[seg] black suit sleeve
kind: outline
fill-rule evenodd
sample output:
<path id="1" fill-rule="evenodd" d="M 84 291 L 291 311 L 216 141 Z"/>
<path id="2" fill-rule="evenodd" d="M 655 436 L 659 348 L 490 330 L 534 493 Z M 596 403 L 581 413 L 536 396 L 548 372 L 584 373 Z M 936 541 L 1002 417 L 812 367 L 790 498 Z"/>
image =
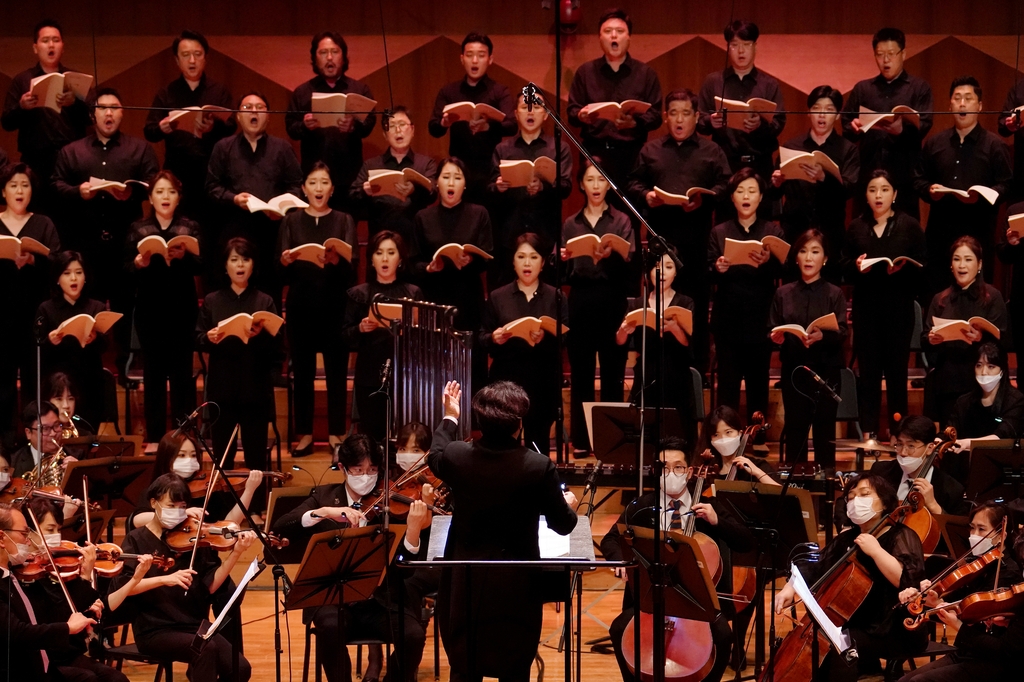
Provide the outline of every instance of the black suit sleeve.
<path id="1" fill-rule="evenodd" d="M 543 496 L 542 507 L 548 527 L 560 535 L 568 535 L 575 527 L 578 521 L 578 516 L 565 500 L 560 484 L 556 468 L 553 462 L 548 461 L 541 492 Z"/>
<path id="2" fill-rule="evenodd" d="M 341 524 L 329 519 L 325 519 L 310 527 L 304 527 L 301 522 L 303 515 L 308 511 L 312 511 L 326 505 L 323 502 L 332 498 L 333 486 L 312 493 L 306 500 L 291 511 L 275 520 L 272 530 L 283 537 L 291 539 L 307 534 L 343 528 Z"/>
<path id="3" fill-rule="evenodd" d="M 443 455 L 444 451 L 448 444 L 454 441 L 457 428 L 457 424 L 449 419 L 443 419 L 434 432 L 430 450 L 427 456 L 427 462 L 430 469 L 435 475 L 444 480 L 448 472 L 442 473 L 445 469 L 447 463 Z"/>

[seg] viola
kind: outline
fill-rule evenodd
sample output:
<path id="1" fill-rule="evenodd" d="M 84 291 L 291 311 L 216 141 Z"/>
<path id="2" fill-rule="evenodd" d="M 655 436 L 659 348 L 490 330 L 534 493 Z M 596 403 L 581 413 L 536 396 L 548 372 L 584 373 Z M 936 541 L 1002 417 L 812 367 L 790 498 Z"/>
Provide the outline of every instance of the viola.
<path id="1" fill-rule="evenodd" d="M 903 523 L 916 532 L 921 540 L 923 552 L 928 555 L 934 552 L 941 538 L 941 530 L 931 513 L 924 504 L 920 504 L 909 514 L 905 516 Z M 943 456 L 948 449 L 955 446 L 957 437 L 955 428 L 951 426 L 946 428 L 943 434 L 946 440 L 925 457 L 919 470 L 913 475 L 912 479 L 923 478 Z"/>
<path id="2" fill-rule="evenodd" d="M 244 491 L 246 480 L 250 473 L 250 469 L 244 469 L 224 470 L 224 476 L 219 476 L 213 490 L 222 492 L 226 492 L 229 486 L 238 493 Z M 188 482 L 190 493 L 193 498 L 205 497 L 209 482 L 208 470 L 195 474 Z M 292 479 L 292 474 L 288 472 L 268 471 L 262 471 L 264 478 L 282 484 Z"/>
<path id="3" fill-rule="evenodd" d="M 165 531 L 163 539 L 166 545 L 175 553 L 182 554 L 190 551 L 195 547 L 209 547 L 217 551 L 229 551 L 233 549 L 240 533 L 251 532 L 241 529 L 233 522 L 228 521 L 204 522 L 200 533 L 196 521 L 190 517 L 173 529 Z M 267 539 L 272 548 L 280 548 L 287 547 L 289 543 L 288 539 L 281 538 L 271 533 L 266 533 Z"/>
<path id="4" fill-rule="evenodd" d="M 413 501 L 422 500 L 422 485 L 432 485 L 440 495 L 435 498 L 435 503 L 427 505 L 428 510 L 437 515 L 449 515 L 450 511 L 444 508 L 446 501 L 443 482 L 432 474 L 427 466 L 423 464 L 406 471 L 387 487 L 387 496 L 390 503 L 390 513 L 394 516 L 403 516 L 407 514 Z M 368 521 L 376 517 L 383 509 L 385 494 L 384 488 L 378 488 L 362 498 L 358 506 Z"/>
<path id="5" fill-rule="evenodd" d="M 139 560 L 144 555 L 129 553 L 124 553 L 118 545 L 111 543 L 102 543 L 97 546 L 97 554 L 94 569 L 100 577 L 109 578 L 115 577 L 122 572 L 125 560 Z M 174 560 L 160 554 L 152 555 L 153 565 L 166 572 L 173 568 L 175 564 Z"/>

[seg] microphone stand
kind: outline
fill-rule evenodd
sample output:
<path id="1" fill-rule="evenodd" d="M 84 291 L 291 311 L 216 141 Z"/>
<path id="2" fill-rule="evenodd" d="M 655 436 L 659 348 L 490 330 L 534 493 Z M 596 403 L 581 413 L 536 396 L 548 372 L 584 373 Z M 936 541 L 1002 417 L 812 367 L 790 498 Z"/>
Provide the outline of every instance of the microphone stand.
<path id="1" fill-rule="evenodd" d="M 41 384 L 42 380 L 41 373 L 41 353 L 44 340 L 43 327 L 43 317 L 38 317 L 34 322 L 36 346 L 36 415 L 37 419 L 36 438 L 36 449 L 40 456 L 40 462 L 38 466 L 41 470 L 43 456 L 42 445 L 42 429 Z M 38 482 L 38 471 L 36 481 Z"/>
<path id="2" fill-rule="evenodd" d="M 200 449 L 200 459 L 203 452 L 210 456 L 214 468 L 225 482 L 227 489 L 249 524 L 250 528 L 256 535 L 263 545 L 264 556 L 270 558 L 274 564 L 272 572 L 274 580 L 275 642 L 276 682 L 281 682 L 281 655 L 283 651 L 281 644 L 280 613 L 280 596 L 282 585 L 285 598 L 290 591 L 292 584 L 286 573 L 283 565 L 278 559 L 265 529 L 255 524 L 247 505 L 243 504 L 240 496 L 229 483 L 219 459 L 214 455 L 211 446 L 206 442 L 196 421 L 191 418 L 186 418 L 179 428 L 185 433 L 191 436 Z M 233 647 L 235 654 L 235 661 L 237 664 L 237 648 Z"/>
<path id="3" fill-rule="evenodd" d="M 664 596 L 668 571 L 662 563 L 661 550 L 661 526 L 662 522 L 661 491 L 662 460 L 655 454 L 651 466 L 655 498 L 654 549 L 651 570 L 654 610 L 653 616 L 654 672 L 653 682 L 665 682 L 664 628 Z M 570 140 L 579 153 L 590 162 L 607 181 L 612 192 L 619 197 L 630 212 L 669 256 L 679 270 L 683 268 L 681 260 L 669 250 L 667 242 L 652 228 L 604 170 L 566 127 L 558 113 L 550 108 L 546 101 L 538 96 L 538 87 L 531 81 L 521 90 L 526 105 L 541 106 L 554 122 L 556 135 L 560 133 Z M 641 382 L 640 391 L 640 439 L 637 456 L 638 496 L 643 492 L 643 466 L 645 389 Z M 656 317 L 656 333 L 661 334 L 660 309 L 660 266 L 659 262 L 659 285 L 655 300 L 659 308 Z M 658 405 L 654 424 L 656 436 L 660 437 L 660 404 Z M 638 638 L 640 630 L 638 624 L 635 631 Z M 641 332 L 646 335 L 646 324 Z M 639 624 L 639 612 L 635 622 Z M 645 272 L 644 281 L 648 278 Z M 643 303 L 647 305 L 646 297 Z"/>

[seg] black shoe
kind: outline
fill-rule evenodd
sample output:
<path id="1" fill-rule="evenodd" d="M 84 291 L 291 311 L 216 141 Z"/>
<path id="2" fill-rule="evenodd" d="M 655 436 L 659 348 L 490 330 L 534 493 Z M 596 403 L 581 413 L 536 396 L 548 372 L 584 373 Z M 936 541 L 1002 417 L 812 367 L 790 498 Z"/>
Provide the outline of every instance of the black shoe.
<path id="1" fill-rule="evenodd" d="M 312 440 L 308 445 L 302 448 L 296 448 L 291 450 L 291 456 L 294 458 L 300 458 L 308 456 L 313 453 L 314 445 Z"/>

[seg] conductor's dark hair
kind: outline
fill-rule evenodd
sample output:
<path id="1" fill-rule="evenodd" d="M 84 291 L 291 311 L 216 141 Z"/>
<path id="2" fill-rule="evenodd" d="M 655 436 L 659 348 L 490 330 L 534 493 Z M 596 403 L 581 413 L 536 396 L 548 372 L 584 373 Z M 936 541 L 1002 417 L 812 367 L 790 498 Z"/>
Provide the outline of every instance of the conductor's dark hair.
<path id="1" fill-rule="evenodd" d="M 633 25 L 630 15 L 623 9 L 618 7 L 614 7 L 605 10 L 605 12 L 600 15 L 598 22 L 599 32 L 602 25 L 609 20 L 614 19 L 618 19 L 624 22 L 627 27 L 628 34 L 632 35 Z"/>
<path id="2" fill-rule="evenodd" d="M 22 162 L 14 162 L 0 169 L 0 188 L 5 187 L 16 175 L 21 174 L 26 175 L 34 191 L 36 184 L 36 175 L 26 163 Z"/>
<path id="3" fill-rule="evenodd" d="M 877 48 L 878 44 L 882 42 L 896 42 L 901 50 L 905 49 L 906 39 L 904 32 L 898 28 L 887 27 L 879 30 L 875 33 L 872 39 L 872 48 Z"/>
<path id="4" fill-rule="evenodd" d="M 766 190 L 766 185 L 764 179 L 751 167 L 745 167 L 733 174 L 730 179 L 727 186 L 727 194 L 732 195 L 741 183 L 751 178 L 755 179 L 758 185 L 760 193 L 764 194 Z"/>
<path id="5" fill-rule="evenodd" d="M 247 92 L 240 97 L 238 101 L 238 109 L 241 109 L 242 103 L 247 97 L 251 96 L 255 96 L 259 98 L 269 110 L 270 104 L 268 99 L 262 91 L 256 90 L 254 89 Z"/>
<path id="6" fill-rule="evenodd" d="M 726 43 L 730 43 L 735 38 L 745 41 L 757 42 L 759 35 L 759 28 L 755 23 L 743 20 L 735 20 L 725 27 L 723 33 Z"/>
<path id="7" fill-rule="evenodd" d="M 63 504 L 47 498 L 33 497 L 29 502 L 28 507 L 32 512 L 40 524 L 44 523 L 46 514 L 52 514 L 55 522 L 59 525 L 63 525 L 64 521 Z M 31 516 L 26 511 L 25 515 L 27 524 L 32 528 L 39 530 L 32 522 Z"/>
<path id="8" fill-rule="evenodd" d="M 881 501 L 883 506 L 883 514 L 887 515 L 896 509 L 898 502 L 896 490 L 886 479 L 879 475 L 869 472 L 863 472 L 855 475 L 848 480 L 843 492 L 843 499 L 847 499 L 851 491 L 862 481 L 867 480 Z"/>
<path id="9" fill-rule="evenodd" d="M 349 61 L 347 44 L 341 34 L 335 31 L 323 31 L 314 35 L 311 41 L 310 51 L 312 68 L 315 74 L 319 75 L 317 68 L 317 52 L 320 42 L 329 38 L 340 47 L 342 54 L 341 74 L 343 77 L 349 68 Z"/>
<path id="10" fill-rule="evenodd" d="M 179 46 L 182 41 L 187 40 L 198 42 L 202 47 L 205 52 L 209 53 L 209 45 L 207 40 L 203 34 L 197 31 L 189 29 L 185 29 L 172 41 L 171 51 L 174 56 L 177 56 Z"/>
<path id="11" fill-rule="evenodd" d="M 660 440 L 658 448 L 658 454 L 660 455 L 667 451 L 673 450 L 682 452 L 687 462 L 691 461 L 687 453 L 687 443 L 682 437 L 674 436 L 667 436 Z"/>
<path id="12" fill-rule="evenodd" d="M 968 75 L 967 75 L 954 78 L 950 86 L 949 95 L 951 98 L 957 87 L 968 86 L 972 87 L 979 101 L 982 101 L 982 88 L 978 80 L 974 76 Z"/>
<path id="13" fill-rule="evenodd" d="M 1009 517 L 1009 508 L 1004 504 L 993 501 L 987 501 L 972 508 L 969 514 L 969 522 L 973 520 L 977 515 L 984 512 L 989 522 L 993 527 L 998 528 L 1002 523 L 1004 518 Z M 1012 527 L 1008 524 L 1008 534 Z"/>
<path id="14" fill-rule="evenodd" d="M 706 416 L 698 445 L 695 454 L 699 455 L 706 450 L 710 451 L 716 463 L 721 467 L 722 461 L 722 455 L 712 446 L 712 440 L 721 422 L 725 422 L 730 427 L 738 431 L 742 432 L 744 428 L 740 414 L 734 409 L 727 405 L 719 405 Z"/>
<path id="15" fill-rule="evenodd" d="M 59 285 L 59 279 L 62 274 L 72 263 L 77 262 L 81 265 L 84 272 L 86 264 L 80 252 L 67 250 L 59 252 L 54 256 L 51 268 L 52 287 L 55 295 L 61 292 Z"/>
<path id="16" fill-rule="evenodd" d="M 428 427 L 421 422 L 414 421 L 405 424 L 399 429 L 396 440 L 399 449 L 406 446 L 411 438 L 415 438 L 415 446 L 426 452 L 430 449 L 432 435 Z"/>
<path id="17" fill-rule="evenodd" d="M 62 397 L 66 390 L 77 401 L 80 396 L 76 386 L 71 376 L 63 371 L 55 371 L 46 380 L 46 387 L 43 395 L 49 400 Z"/>
<path id="18" fill-rule="evenodd" d="M 445 166 L 449 164 L 455 165 L 460 170 L 465 177 L 468 173 L 466 163 L 459 158 L 454 156 L 450 156 L 444 158 L 438 165 L 438 176 L 442 173 Z"/>
<path id="19" fill-rule="evenodd" d="M 473 31 L 467 34 L 462 40 L 460 52 L 464 52 L 467 45 L 473 43 L 479 43 L 484 45 L 487 47 L 489 55 L 493 55 L 493 45 L 492 41 L 487 34 L 481 32 Z"/>
<path id="20" fill-rule="evenodd" d="M 146 492 L 146 499 L 150 504 L 151 508 L 153 500 L 158 500 L 167 494 L 171 503 L 188 503 L 191 499 L 191 495 L 188 486 L 184 480 L 176 474 L 172 473 L 166 473 L 161 475 L 151 483 Z"/>
<path id="21" fill-rule="evenodd" d="M 901 436 L 928 444 L 935 439 L 937 432 L 934 422 L 929 418 L 922 415 L 911 415 L 903 418 L 898 425 L 895 433 L 896 437 Z"/>
<path id="22" fill-rule="evenodd" d="M 790 250 L 789 260 L 795 263 L 800 250 L 810 243 L 816 241 L 821 245 L 826 258 L 829 256 L 829 248 L 827 239 L 823 232 L 817 229 L 813 228 L 802 232 L 794 242 Z"/>
<path id="23" fill-rule="evenodd" d="M 38 419 L 52 413 L 59 416 L 59 412 L 54 404 L 44 400 L 41 404 L 41 407 L 37 409 L 37 405 L 35 401 L 31 401 L 24 406 L 21 415 L 22 426 L 27 429 L 31 429 Z"/>
<path id="24" fill-rule="evenodd" d="M 40 21 L 34 26 L 33 33 L 34 38 L 33 42 L 38 42 L 40 32 L 45 28 L 55 28 L 60 34 L 62 38 L 63 34 L 63 29 L 60 23 L 53 19 L 47 18 Z"/>
<path id="25" fill-rule="evenodd" d="M 821 85 L 814 88 L 808 96 L 807 101 L 808 110 L 814 106 L 818 100 L 825 98 L 831 100 L 837 111 L 841 111 L 843 104 L 843 97 L 841 92 L 829 85 Z"/>
<path id="26" fill-rule="evenodd" d="M 234 237 L 228 241 L 225 245 L 223 253 L 223 261 L 226 265 L 231 254 L 233 252 L 244 258 L 255 260 L 256 252 L 256 248 L 251 241 L 243 237 Z"/>
<path id="27" fill-rule="evenodd" d="M 186 440 L 190 440 L 186 434 L 180 430 L 176 430 L 166 432 L 159 442 L 156 452 L 156 457 L 154 465 L 154 471 L 161 474 L 172 472 L 173 462 L 177 457 L 182 445 Z M 201 457 L 197 447 L 196 452 L 197 458 Z"/>
<path id="28" fill-rule="evenodd" d="M 512 436 L 530 407 L 530 399 L 523 388 L 511 381 L 499 381 L 483 388 L 472 398 L 472 412 L 484 436 Z"/>
<path id="29" fill-rule="evenodd" d="M 690 102 L 690 103 L 695 114 L 698 110 L 698 97 L 693 91 L 688 88 L 681 88 L 669 92 L 664 101 L 665 111 L 667 112 L 672 102 L 679 101 Z"/>
<path id="30" fill-rule="evenodd" d="M 361 465 L 365 461 L 369 460 L 370 464 L 379 468 L 383 466 L 383 456 L 379 446 L 373 438 L 367 434 L 358 433 L 347 437 L 339 447 L 339 462 L 342 467 L 347 469 Z"/>

